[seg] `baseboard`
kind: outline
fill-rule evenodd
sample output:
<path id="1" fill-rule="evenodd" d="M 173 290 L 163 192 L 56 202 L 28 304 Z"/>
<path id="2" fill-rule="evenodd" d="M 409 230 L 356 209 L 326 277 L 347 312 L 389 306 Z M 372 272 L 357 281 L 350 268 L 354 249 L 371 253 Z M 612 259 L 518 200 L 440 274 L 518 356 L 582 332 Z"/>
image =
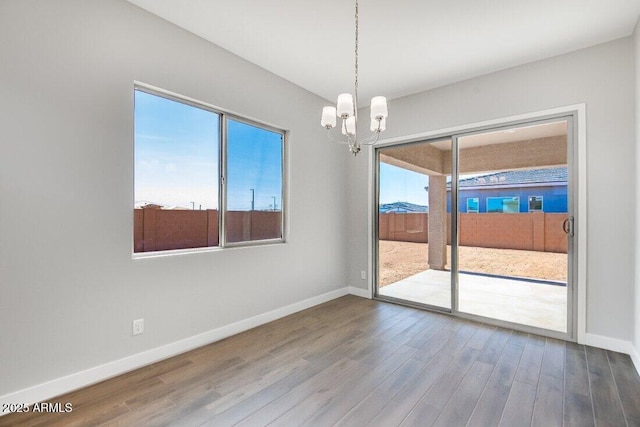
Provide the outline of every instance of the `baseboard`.
<path id="1" fill-rule="evenodd" d="M 5 395 L 0 396 L 0 405 L 15 403 L 28 404 L 44 401 L 122 374 L 211 343 L 300 311 L 351 293 L 349 287 L 345 287 L 246 319 L 200 334 L 159 347 L 63 377 Z M 0 416 L 5 415 L 0 410 Z"/>
<path id="2" fill-rule="evenodd" d="M 357 296 L 364 298 L 370 299 L 371 297 L 369 293 L 369 290 L 351 286 L 350 285 L 347 289 L 349 294 Z"/>
<path id="3" fill-rule="evenodd" d="M 590 346 L 627 354 L 631 354 L 630 353 L 633 347 L 631 342 L 623 340 L 595 334 L 587 333 L 585 336 L 585 344 Z"/>
<path id="4" fill-rule="evenodd" d="M 599 335 L 586 333 L 585 336 L 585 344 L 591 346 L 622 353 L 630 355 L 636 369 L 640 376 L 640 355 L 631 342 Z M 370 299 L 371 297 L 368 289 L 363 289 L 358 287 L 350 286 L 347 288 L 348 294 Z"/>
<path id="5" fill-rule="evenodd" d="M 633 363 L 640 376 L 640 356 L 638 352 L 631 341 L 622 340 L 615 338 L 611 338 L 600 335 L 590 334 L 585 334 L 585 344 L 594 347 L 604 348 L 606 350 L 616 351 L 619 353 L 629 354 Z"/>
<path id="6" fill-rule="evenodd" d="M 621 353 L 628 354 L 631 358 L 637 372 L 640 376 L 640 356 L 638 352 L 631 341 L 627 341 L 594 334 L 587 333 L 585 336 L 585 344 L 591 346 Z"/>
<path id="7" fill-rule="evenodd" d="M 640 377 L 640 351 L 634 347 L 632 345 L 630 356 L 638 374 Z"/>
<path id="8" fill-rule="evenodd" d="M 585 334 L 585 344 L 591 346 L 626 354 L 630 356 L 639 376 L 640 374 L 640 354 L 631 341 L 627 341 L 616 338 L 612 338 L 594 334 Z"/>

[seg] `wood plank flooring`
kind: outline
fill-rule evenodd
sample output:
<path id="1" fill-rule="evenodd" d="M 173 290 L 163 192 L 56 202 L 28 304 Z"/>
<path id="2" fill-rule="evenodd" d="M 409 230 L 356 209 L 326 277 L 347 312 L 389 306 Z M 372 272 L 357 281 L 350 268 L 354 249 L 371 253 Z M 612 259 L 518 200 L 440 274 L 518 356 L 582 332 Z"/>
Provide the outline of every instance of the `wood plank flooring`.
<path id="1" fill-rule="evenodd" d="M 72 403 L 73 411 L 65 414 L 39 413 L 13 414 L 0 417 L 0 426 L 151 426 L 160 425 L 183 426 L 299 426 L 412 426 L 640 426 L 640 379 L 627 355 L 493 327 L 447 316 L 351 296 L 347 296 L 312 308 L 218 342 L 54 399 L 49 402 Z"/>

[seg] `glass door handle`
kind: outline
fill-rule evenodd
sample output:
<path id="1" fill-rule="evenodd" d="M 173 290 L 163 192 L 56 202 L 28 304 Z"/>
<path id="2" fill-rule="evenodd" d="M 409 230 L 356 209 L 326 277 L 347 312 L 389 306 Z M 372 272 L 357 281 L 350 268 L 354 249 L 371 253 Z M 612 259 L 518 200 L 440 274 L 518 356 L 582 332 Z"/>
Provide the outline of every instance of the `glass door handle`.
<path id="1" fill-rule="evenodd" d="M 570 236 L 574 236 L 574 217 L 569 217 L 563 221 L 562 228 L 564 232 Z"/>

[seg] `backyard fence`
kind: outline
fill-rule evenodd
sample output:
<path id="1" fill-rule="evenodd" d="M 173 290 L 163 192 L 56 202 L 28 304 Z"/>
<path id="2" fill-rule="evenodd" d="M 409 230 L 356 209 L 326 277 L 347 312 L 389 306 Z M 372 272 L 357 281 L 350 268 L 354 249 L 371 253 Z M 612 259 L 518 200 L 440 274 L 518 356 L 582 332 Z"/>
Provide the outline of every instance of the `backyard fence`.
<path id="1" fill-rule="evenodd" d="M 525 250 L 563 253 L 567 253 L 567 238 L 562 229 L 562 222 L 567 218 L 567 214 L 534 212 L 530 213 L 460 213 L 459 241 L 461 246 Z M 147 208 L 134 210 L 134 252 L 141 252 L 214 246 L 219 245 L 218 210 L 168 210 Z M 227 215 L 227 242 L 235 242 L 276 238 L 281 237 L 281 211 L 229 211 Z M 428 213 L 386 213 L 379 215 L 379 238 L 383 240 L 428 243 Z M 447 235 L 450 236 L 450 221 L 449 219 Z"/>
<path id="2" fill-rule="evenodd" d="M 459 241 L 461 246 L 525 250 L 547 252 L 567 253 L 567 237 L 562 228 L 562 224 L 568 215 L 564 213 L 553 213 L 532 212 L 528 213 L 460 213 Z M 385 213 L 379 215 L 379 224 L 378 235 L 380 240 L 400 241 L 422 243 L 428 243 L 428 213 Z M 451 235 L 450 217 L 447 226 L 447 236 Z M 450 244 L 450 236 L 447 243 Z"/>
<path id="3" fill-rule="evenodd" d="M 219 244 L 218 210 L 167 210 L 152 208 L 134 209 L 134 252 L 142 252 L 215 246 Z M 237 242 L 253 240 L 261 240 L 281 237 L 281 211 L 228 211 L 226 219 L 227 237 L 227 242 Z"/>

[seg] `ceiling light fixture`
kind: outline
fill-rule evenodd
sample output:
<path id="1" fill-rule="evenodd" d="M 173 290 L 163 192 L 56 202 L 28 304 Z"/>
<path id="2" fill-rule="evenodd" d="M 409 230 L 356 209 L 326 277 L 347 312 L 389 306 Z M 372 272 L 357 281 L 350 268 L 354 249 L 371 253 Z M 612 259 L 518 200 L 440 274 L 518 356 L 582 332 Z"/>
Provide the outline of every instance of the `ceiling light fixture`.
<path id="1" fill-rule="evenodd" d="M 351 153 L 355 156 L 361 151 L 361 146 L 366 145 L 373 145 L 378 141 L 380 132 L 386 130 L 386 119 L 388 115 L 387 102 L 385 96 L 376 96 L 371 99 L 370 114 L 371 120 L 370 129 L 374 134 L 363 140 L 359 141 L 357 137 L 358 82 L 358 39 L 359 35 L 358 18 L 358 0 L 355 0 L 355 71 L 354 96 L 348 93 L 343 93 L 338 96 L 336 107 L 330 106 L 324 107 L 322 111 L 321 125 L 327 129 L 329 139 L 341 143 L 348 144 Z M 335 127 L 338 117 L 342 119 L 342 134 L 346 136 L 346 140 L 337 140 L 331 134 L 331 129 Z"/>

